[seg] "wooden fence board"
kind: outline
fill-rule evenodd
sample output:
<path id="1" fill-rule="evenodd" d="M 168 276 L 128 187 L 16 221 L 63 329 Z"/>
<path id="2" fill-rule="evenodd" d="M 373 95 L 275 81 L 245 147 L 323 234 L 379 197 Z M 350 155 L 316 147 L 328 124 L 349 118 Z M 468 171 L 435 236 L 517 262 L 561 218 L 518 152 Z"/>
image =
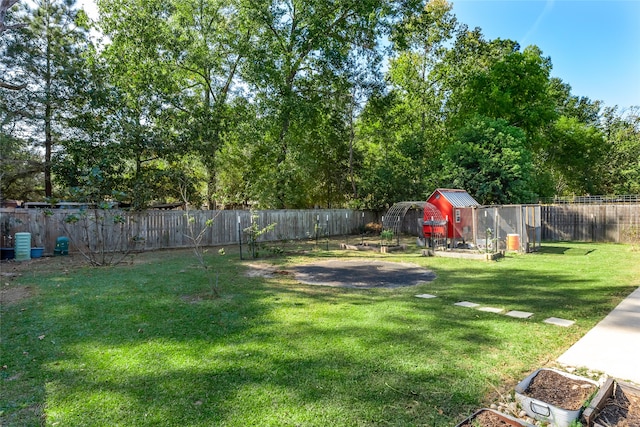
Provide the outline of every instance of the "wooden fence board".
<path id="1" fill-rule="evenodd" d="M 629 229 L 640 226 L 640 204 L 562 204 L 562 205 L 541 205 L 542 240 L 553 240 L 609 242 L 629 242 Z M 370 222 L 380 221 L 376 213 L 341 209 L 318 209 L 314 210 L 272 210 L 255 212 L 257 228 L 262 228 L 275 223 L 275 229 L 260 236 L 261 241 L 314 239 L 317 224 L 321 238 L 325 232 L 332 236 L 348 235 Z M 71 225 L 64 220 L 72 215 L 79 215 L 80 210 L 58 209 L 50 210 L 1 208 L 0 213 L 0 223 L 3 239 L 0 243 L 3 247 L 12 246 L 12 241 L 5 238 L 26 230 L 32 234 L 32 246 L 45 247 L 45 254 L 52 255 L 57 237 L 66 235 L 73 242 L 82 242 L 82 234 L 85 230 L 80 222 Z M 123 233 L 129 238 L 136 236 L 142 239 L 139 248 L 147 250 L 170 248 L 184 248 L 190 246 L 187 217 L 185 211 L 170 211 L 120 212 L 126 222 L 121 226 L 113 223 L 105 226 L 111 239 L 115 239 Z M 203 234 L 202 245 L 207 246 L 238 244 L 238 229 L 246 240 L 246 229 L 252 225 L 252 212 L 234 210 L 230 211 L 190 211 L 195 220 L 194 227 L 196 233 L 205 228 L 207 220 L 213 220 L 213 225 Z M 403 231 L 413 233 L 421 213 L 409 212 L 403 224 Z"/>
<path id="2" fill-rule="evenodd" d="M 352 232 L 368 222 L 380 220 L 375 213 L 358 211 L 342 209 L 320 209 L 316 210 L 275 210 L 255 212 L 256 226 L 261 229 L 275 223 L 274 229 L 261 235 L 260 241 L 290 240 L 314 238 L 317 221 L 323 237 L 325 230 L 332 236 L 344 235 Z M 99 211 L 99 215 L 122 215 L 125 224 L 115 224 L 109 217 L 102 226 L 108 231 L 108 235 L 112 240 L 123 236 L 140 239 L 139 249 L 148 250 L 191 247 L 191 243 L 187 213 L 181 210 L 161 211 L 152 210 L 143 212 Z M 72 216 L 81 217 L 83 211 L 67 209 L 26 209 L 0 208 L 0 225 L 2 225 L 2 235 L 12 236 L 17 232 L 30 232 L 32 236 L 32 246 L 44 247 L 46 255 L 53 254 L 57 237 L 68 236 L 73 245 L 83 241 L 83 234 L 89 229 L 93 234 L 97 231 L 95 222 L 82 220 L 72 224 L 64 221 Z M 239 228 L 243 239 L 247 238 L 246 229 L 252 225 L 252 213 L 248 211 L 190 211 L 189 215 L 193 217 L 193 231 L 196 235 L 204 229 L 201 244 L 205 246 L 237 244 L 239 240 L 238 233 Z M 3 247 L 12 246 L 12 241 L 3 238 L 1 243 Z M 210 227 L 206 227 L 207 220 L 214 220 Z M 91 215 L 95 212 L 88 209 L 87 214 Z"/>
<path id="3" fill-rule="evenodd" d="M 630 239 L 630 231 L 635 227 L 640 227 L 640 204 L 564 204 L 560 205 L 542 205 L 542 240 L 559 240 L 628 243 Z"/>

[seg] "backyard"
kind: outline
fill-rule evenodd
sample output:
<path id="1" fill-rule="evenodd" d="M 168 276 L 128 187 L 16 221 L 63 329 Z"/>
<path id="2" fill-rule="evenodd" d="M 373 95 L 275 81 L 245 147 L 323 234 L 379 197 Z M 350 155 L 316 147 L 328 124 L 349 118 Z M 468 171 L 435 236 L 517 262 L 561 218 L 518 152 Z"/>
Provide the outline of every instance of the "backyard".
<path id="1" fill-rule="evenodd" d="M 510 254 L 496 262 L 420 256 L 418 249 L 383 255 L 370 252 L 340 251 L 332 241 L 328 251 L 323 245 L 256 260 L 240 260 L 236 249 L 227 246 L 224 256 L 214 249 L 205 254 L 215 280 L 209 281 L 190 250 L 161 251 L 138 254 L 125 264 L 108 268 L 86 268 L 77 256 L 45 258 L 23 263 L 2 263 L 0 425 L 211 426 L 453 426 L 477 409 L 500 399 L 525 375 L 542 366 L 548 366 L 640 284 L 640 253 L 623 244 L 544 243 L 540 252 L 525 255 Z M 432 271 L 437 277 L 432 281 L 408 287 L 359 289 L 301 284 L 292 273 L 293 268 L 312 261 L 362 258 L 411 263 Z M 453 305 L 460 301 L 535 313 L 527 320 Z M 550 316 L 576 321 L 568 328 L 543 323 Z M 257 266 L 270 268 L 271 275 L 249 274 Z M 438 296 L 430 299 L 415 298 L 424 293 Z"/>

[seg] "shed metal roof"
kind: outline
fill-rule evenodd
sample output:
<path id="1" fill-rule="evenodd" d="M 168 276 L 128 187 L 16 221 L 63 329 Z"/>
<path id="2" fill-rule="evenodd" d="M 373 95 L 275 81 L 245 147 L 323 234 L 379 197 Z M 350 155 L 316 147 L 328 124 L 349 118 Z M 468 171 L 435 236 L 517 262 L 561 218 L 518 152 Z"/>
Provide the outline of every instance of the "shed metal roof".
<path id="1" fill-rule="evenodd" d="M 481 205 L 468 193 L 464 190 L 454 189 L 438 189 L 433 193 L 437 192 L 441 194 L 450 202 L 452 206 L 457 208 L 475 206 Z"/>

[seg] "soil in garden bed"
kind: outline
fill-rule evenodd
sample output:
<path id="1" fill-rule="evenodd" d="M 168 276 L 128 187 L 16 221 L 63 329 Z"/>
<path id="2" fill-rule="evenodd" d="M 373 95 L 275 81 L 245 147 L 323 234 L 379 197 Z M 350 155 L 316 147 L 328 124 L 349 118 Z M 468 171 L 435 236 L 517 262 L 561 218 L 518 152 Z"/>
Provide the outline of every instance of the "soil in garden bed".
<path id="1" fill-rule="evenodd" d="M 633 427 L 640 426 L 640 396 L 631 393 L 627 393 L 617 384 L 614 388 L 614 393 L 607 400 L 603 408 L 595 419 L 595 423 L 610 427 Z"/>
<path id="2" fill-rule="evenodd" d="M 479 413 L 471 420 L 467 421 L 463 424 L 461 424 L 461 427 L 497 427 L 514 426 L 514 424 L 504 421 L 501 417 L 494 413 L 489 411 L 484 411 Z"/>
<path id="3" fill-rule="evenodd" d="M 588 382 L 569 378 L 550 370 L 540 370 L 536 376 L 531 381 L 525 391 L 525 395 L 555 406 L 565 410 L 574 411 L 579 410 L 596 389 L 596 386 Z"/>

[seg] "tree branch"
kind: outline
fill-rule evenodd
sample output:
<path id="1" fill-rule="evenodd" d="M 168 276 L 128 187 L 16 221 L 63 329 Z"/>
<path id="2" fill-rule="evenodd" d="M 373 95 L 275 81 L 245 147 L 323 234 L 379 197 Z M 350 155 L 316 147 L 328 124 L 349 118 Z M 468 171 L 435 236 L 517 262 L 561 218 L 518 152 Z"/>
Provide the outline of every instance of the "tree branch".
<path id="1" fill-rule="evenodd" d="M 26 83 L 15 85 L 1 81 L 0 82 L 0 88 L 11 90 L 19 90 L 24 89 L 27 85 Z"/>
<path id="2" fill-rule="evenodd" d="M 27 24 L 20 24 L 8 25 L 10 26 L 5 25 L 5 20 L 7 11 L 19 1 L 17 0 L 0 0 L 0 34 L 6 30 L 14 29 L 23 27 Z"/>

